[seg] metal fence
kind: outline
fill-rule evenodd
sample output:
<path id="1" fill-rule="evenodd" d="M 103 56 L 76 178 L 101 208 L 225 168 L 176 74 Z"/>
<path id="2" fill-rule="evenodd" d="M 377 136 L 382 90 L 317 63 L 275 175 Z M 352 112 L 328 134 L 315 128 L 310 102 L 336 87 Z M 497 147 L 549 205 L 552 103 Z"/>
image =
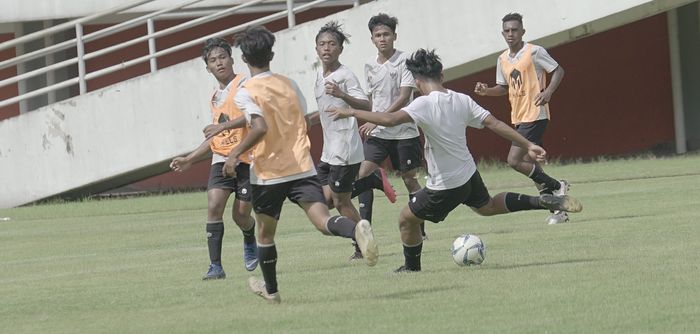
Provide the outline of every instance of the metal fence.
<path id="1" fill-rule="evenodd" d="M 44 47 L 34 51 L 20 54 L 10 59 L 0 62 L 0 70 L 14 66 L 18 68 L 17 74 L 0 82 L 0 88 L 63 68 L 77 64 L 77 76 L 58 82 L 48 82 L 43 87 L 25 92 L 20 91 L 17 96 L 0 101 L 0 108 L 14 104 L 38 96 L 48 94 L 69 86 L 78 85 L 80 95 L 87 93 L 87 81 L 139 64 L 147 62 L 150 64 L 150 73 L 158 70 L 157 58 L 194 46 L 200 45 L 209 38 L 227 35 L 242 31 L 251 26 L 263 24 L 286 17 L 289 28 L 295 26 L 295 14 L 326 3 L 333 5 L 349 5 L 358 6 L 361 1 L 319 0 L 305 2 L 286 0 L 286 8 L 269 15 L 168 48 L 158 51 L 155 42 L 157 38 L 176 33 L 245 10 L 251 10 L 256 6 L 271 0 L 253 0 L 244 2 L 226 9 L 214 11 L 160 31 L 155 31 L 154 20 L 174 17 L 178 11 L 206 0 L 192 0 L 184 1 L 175 6 L 148 13 L 88 34 L 83 33 L 84 25 L 95 20 L 117 14 L 123 13 L 156 0 L 138 0 L 108 10 L 60 24 L 1 43 L 0 50 L 15 48 L 33 40 L 44 39 L 57 33 L 74 30 L 75 34 L 74 38 Z M 149 54 L 90 72 L 86 72 L 86 61 L 147 40 Z M 147 33 L 142 36 L 88 53 L 85 52 L 85 43 L 109 36 L 121 31 L 144 24 L 147 26 Z M 51 55 L 67 49 L 74 49 L 77 56 L 53 64 Z M 25 63 L 43 57 L 47 59 L 46 66 L 27 71 L 22 71 Z"/>

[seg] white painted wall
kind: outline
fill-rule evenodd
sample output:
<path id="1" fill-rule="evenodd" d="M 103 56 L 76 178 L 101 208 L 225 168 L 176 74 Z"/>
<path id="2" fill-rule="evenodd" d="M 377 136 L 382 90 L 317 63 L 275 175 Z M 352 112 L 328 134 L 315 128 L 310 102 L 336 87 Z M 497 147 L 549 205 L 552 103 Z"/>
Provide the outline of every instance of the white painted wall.
<path id="1" fill-rule="evenodd" d="M 93 93 L 55 104 L 0 122 L 0 207 L 4 208 L 19 205 L 140 168 L 192 150 L 203 141 L 200 129 L 210 122 L 210 113 L 206 102 L 216 83 L 204 69 L 204 64 L 199 58 L 189 62 L 161 70 L 153 76 L 149 75 L 130 80 Z"/>
<path id="2" fill-rule="evenodd" d="M 0 122 L 0 208 L 17 206 L 97 182 L 172 158 L 196 147 L 202 140 L 200 129 L 210 122 L 207 101 L 215 83 L 199 58 L 153 73 Z M 363 62 L 376 52 L 370 41 L 366 24 L 370 16 L 385 11 L 399 18 L 397 48 L 409 51 L 422 47 L 437 49 L 443 60 L 448 78 L 467 74 L 468 64 L 505 49 L 500 35 L 501 17 L 508 12 L 521 12 L 525 18 L 526 38 L 533 39 L 556 36 L 562 41 L 570 40 L 607 25 L 617 25 L 654 14 L 691 1 L 593 0 L 585 1 L 519 0 L 504 0 L 485 2 L 453 0 L 385 0 L 371 3 L 278 33 L 272 69 L 296 79 L 304 92 L 309 106 L 316 108 L 312 89 L 318 64 L 314 49 L 314 38 L 319 28 L 328 20 L 337 19 L 344 23 L 352 43 L 346 47 L 340 59 L 362 78 Z M 236 53 L 236 69 L 244 68 Z M 495 59 L 487 58 L 489 66 L 493 66 Z"/>

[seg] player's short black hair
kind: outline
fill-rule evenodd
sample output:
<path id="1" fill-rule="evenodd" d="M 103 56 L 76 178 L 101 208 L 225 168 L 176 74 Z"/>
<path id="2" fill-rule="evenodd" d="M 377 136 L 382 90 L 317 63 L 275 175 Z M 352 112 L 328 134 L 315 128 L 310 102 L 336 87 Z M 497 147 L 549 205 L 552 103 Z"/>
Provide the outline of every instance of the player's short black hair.
<path id="1" fill-rule="evenodd" d="M 202 50 L 202 58 L 206 64 L 207 60 L 212 50 L 216 48 L 221 48 L 225 50 L 230 57 L 232 54 L 232 50 L 230 45 L 227 41 L 222 38 L 210 38 L 206 40 L 206 41 L 204 46 Z"/>
<path id="2" fill-rule="evenodd" d="M 433 49 L 429 51 L 421 48 L 412 54 L 405 62 L 406 67 L 414 76 L 419 76 L 437 80 L 441 80 L 441 76 L 443 67 L 439 57 Z"/>
<path id="3" fill-rule="evenodd" d="M 275 37 L 269 30 L 262 26 L 254 26 L 241 33 L 240 33 L 235 36 L 235 46 L 240 48 L 245 61 L 251 66 L 259 68 L 263 68 L 268 66 L 274 55 L 272 48 L 275 42 Z"/>
<path id="4" fill-rule="evenodd" d="M 395 33 L 398 23 L 398 19 L 396 17 L 392 17 L 384 13 L 379 14 L 374 16 L 369 19 L 368 27 L 371 33 L 378 26 L 383 25 L 389 27 L 391 31 Z"/>
<path id="5" fill-rule="evenodd" d="M 523 18 L 521 14 L 517 13 L 508 13 L 510 14 L 506 14 L 502 19 L 503 24 L 504 23 L 510 21 L 518 21 L 522 27 L 523 22 L 522 19 Z"/>
<path id="6" fill-rule="evenodd" d="M 349 43 L 349 39 L 350 35 L 349 35 L 342 30 L 342 25 L 335 21 L 330 21 L 323 26 L 316 35 L 315 39 L 316 43 L 321 35 L 321 34 L 326 33 L 330 34 L 335 37 L 339 45 L 343 46 L 345 42 Z"/>

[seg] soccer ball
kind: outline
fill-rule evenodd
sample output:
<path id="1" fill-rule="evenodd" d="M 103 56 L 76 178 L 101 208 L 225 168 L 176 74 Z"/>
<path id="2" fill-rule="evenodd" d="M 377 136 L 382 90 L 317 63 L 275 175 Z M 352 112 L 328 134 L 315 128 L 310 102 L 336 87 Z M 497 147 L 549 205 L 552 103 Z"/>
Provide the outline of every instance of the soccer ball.
<path id="1" fill-rule="evenodd" d="M 479 265 L 484 261 L 485 255 L 485 246 L 482 241 L 477 235 L 465 234 L 454 240 L 451 251 L 454 262 L 460 266 Z"/>

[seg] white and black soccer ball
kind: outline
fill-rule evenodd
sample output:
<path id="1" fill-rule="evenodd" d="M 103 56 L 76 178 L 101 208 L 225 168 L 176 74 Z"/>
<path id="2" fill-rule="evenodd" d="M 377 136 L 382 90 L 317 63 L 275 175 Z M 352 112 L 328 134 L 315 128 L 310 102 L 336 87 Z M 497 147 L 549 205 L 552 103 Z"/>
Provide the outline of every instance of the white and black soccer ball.
<path id="1" fill-rule="evenodd" d="M 455 239 L 452 245 L 452 256 L 455 263 L 460 266 L 479 265 L 485 260 L 485 246 L 481 239 L 478 236 L 469 234 L 464 234 Z"/>

